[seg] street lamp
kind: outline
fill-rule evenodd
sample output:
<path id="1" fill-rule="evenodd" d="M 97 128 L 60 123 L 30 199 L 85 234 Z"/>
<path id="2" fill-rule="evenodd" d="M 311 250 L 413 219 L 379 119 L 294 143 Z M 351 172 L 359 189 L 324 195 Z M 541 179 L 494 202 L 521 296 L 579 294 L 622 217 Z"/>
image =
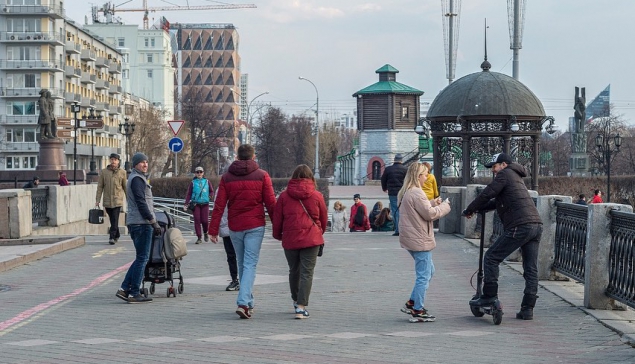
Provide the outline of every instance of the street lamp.
<path id="1" fill-rule="evenodd" d="M 429 140 L 430 136 L 429 134 L 430 130 L 425 119 L 426 118 L 420 118 L 417 123 L 414 129 L 415 133 L 419 134 L 419 143 L 418 147 L 419 151 L 419 156 L 420 160 L 426 155 L 428 154 L 429 150 Z"/>
<path id="2" fill-rule="evenodd" d="M 602 153 L 602 157 L 606 164 L 607 168 L 607 181 L 606 198 L 606 202 L 610 202 L 610 187 L 611 165 L 611 159 L 613 155 L 618 153 L 621 145 L 621 137 L 619 133 L 613 136 L 610 136 L 605 138 L 605 134 L 609 134 L 606 127 L 603 133 L 599 133 L 596 137 L 595 142 L 599 152 Z M 610 138 L 614 139 L 613 148 L 610 143 Z"/>
<path id="3" fill-rule="evenodd" d="M 74 165 L 73 184 L 76 185 L 77 175 L 76 177 L 77 167 L 77 134 L 79 126 L 78 114 L 81 110 L 80 104 L 78 102 L 74 102 L 71 106 L 71 110 L 74 115 L 74 146 L 73 157 Z"/>
<path id="4" fill-rule="evenodd" d="M 304 80 L 312 84 L 316 92 L 316 117 L 315 134 L 316 138 L 315 145 L 316 143 L 315 156 L 315 163 L 314 178 L 320 178 L 319 167 L 319 95 L 318 90 L 314 83 L 308 79 L 301 76 L 299 76 L 299 80 Z"/>
<path id="5" fill-rule="evenodd" d="M 121 134 L 125 136 L 126 140 L 126 160 L 124 168 L 129 174 L 131 171 L 129 150 L 130 148 L 130 136 L 134 133 L 135 129 L 135 122 L 129 122 L 129 118 L 127 115 L 124 119 L 125 122 L 119 124 L 119 129 Z"/>
<path id="6" fill-rule="evenodd" d="M 250 111 L 252 103 L 258 98 L 269 93 L 270 92 L 266 91 L 258 95 L 252 99 L 249 103 L 247 107 L 247 113 L 248 121 L 247 119 L 249 129 L 248 132 L 248 138 L 247 142 L 252 145 L 252 116 Z"/>
<path id="7" fill-rule="evenodd" d="M 90 170 L 88 174 L 86 175 L 93 176 L 99 175 L 98 174 L 96 170 L 96 164 L 94 158 L 94 145 L 95 147 L 94 138 L 94 128 L 91 128 L 91 155 L 90 164 L 89 166 Z M 88 116 L 84 115 L 82 117 L 83 121 L 88 119 L 92 120 L 94 119 L 98 119 L 94 112 L 94 108 L 90 108 L 89 110 L 89 114 Z"/>

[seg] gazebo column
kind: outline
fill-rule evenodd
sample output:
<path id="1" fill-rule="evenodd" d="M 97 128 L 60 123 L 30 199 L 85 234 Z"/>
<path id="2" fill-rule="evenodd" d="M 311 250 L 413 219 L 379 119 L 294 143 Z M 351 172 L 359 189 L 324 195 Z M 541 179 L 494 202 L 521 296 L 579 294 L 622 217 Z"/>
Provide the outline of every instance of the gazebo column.
<path id="1" fill-rule="evenodd" d="M 434 175 L 440 187 L 442 185 L 443 173 L 443 169 L 442 156 L 440 151 L 441 145 L 442 137 L 438 136 L 433 136 L 433 163 Z"/>
<path id="2" fill-rule="evenodd" d="M 540 135 L 532 135 L 533 143 L 533 155 L 532 172 L 531 170 L 532 176 L 531 180 L 532 190 L 538 191 L 538 177 L 540 164 L 539 166 L 540 155 L 539 157 L 540 151 Z"/>
<path id="3" fill-rule="evenodd" d="M 467 186 L 470 181 L 471 168 L 470 151 L 470 143 L 471 137 L 465 133 L 461 136 L 462 140 L 462 185 Z"/>
<path id="4" fill-rule="evenodd" d="M 507 154 L 510 155 L 511 153 L 511 138 L 512 138 L 511 134 L 508 133 L 503 136 L 504 142 L 504 149 L 502 152 Z"/>

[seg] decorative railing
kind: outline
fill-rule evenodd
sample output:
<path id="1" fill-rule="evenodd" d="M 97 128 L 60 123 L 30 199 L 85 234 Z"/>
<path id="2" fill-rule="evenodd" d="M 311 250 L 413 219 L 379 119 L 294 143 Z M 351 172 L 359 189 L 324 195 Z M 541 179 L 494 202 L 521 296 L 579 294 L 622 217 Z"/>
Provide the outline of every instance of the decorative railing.
<path id="1" fill-rule="evenodd" d="M 45 186 L 46 187 L 41 188 L 25 189 L 31 191 L 32 211 L 32 221 L 35 223 L 40 223 L 47 222 L 49 218 L 47 216 L 47 203 L 49 191 L 49 188 Z"/>
<path id="2" fill-rule="evenodd" d="M 553 267 L 556 271 L 578 281 L 584 281 L 585 273 L 585 261 L 588 212 L 587 206 L 556 201 L 556 206 L 557 210 L 556 215 L 555 252 Z"/>
<path id="3" fill-rule="evenodd" d="M 616 211 L 610 211 L 611 223 L 611 241 L 609 261 L 609 284 L 606 291 L 607 296 L 615 299 L 635 309 L 635 214 Z"/>

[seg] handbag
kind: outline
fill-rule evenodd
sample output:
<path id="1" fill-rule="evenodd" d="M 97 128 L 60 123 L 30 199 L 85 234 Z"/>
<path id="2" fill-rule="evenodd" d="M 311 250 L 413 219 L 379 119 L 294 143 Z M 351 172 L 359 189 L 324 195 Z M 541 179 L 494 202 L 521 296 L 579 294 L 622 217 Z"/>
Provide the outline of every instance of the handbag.
<path id="1" fill-rule="evenodd" d="M 313 218 L 312 217 L 308 212 L 301 200 L 298 200 L 300 203 L 305 212 L 309 217 L 314 225 L 317 227 L 317 225 Z M 319 244 L 319 248 L 317 256 L 320 257 L 323 255 L 324 244 L 323 242 L 320 246 Z"/>
<path id="2" fill-rule="evenodd" d="M 89 214 L 88 221 L 91 224 L 103 224 L 104 222 L 104 211 L 98 208 L 94 208 L 89 210 Z"/>

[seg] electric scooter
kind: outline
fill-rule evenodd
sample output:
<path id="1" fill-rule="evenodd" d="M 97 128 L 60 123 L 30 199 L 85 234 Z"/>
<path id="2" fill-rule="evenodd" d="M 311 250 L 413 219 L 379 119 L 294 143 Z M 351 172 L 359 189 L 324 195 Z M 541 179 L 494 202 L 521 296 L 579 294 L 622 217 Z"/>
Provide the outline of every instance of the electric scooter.
<path id="1" fill-rule="evenodd" d="M 486 212 L 482 211 L 477 212 L 481 218 L 480 240 L 479 255 L 479 264 L 477 276 L 476 294 L 471 298 L 474 300 L 479 298 L 482 294 L 483 276 L 483 262 L 484 250 L 485 228 L 485 218 Z M 475 317 L 483 317 L 485 314 L 492 315 L 493 323 L 496 325 L 501 325 L 503 313 L 501 303 L 497 298 L 492 304 L 483 306 L 475 306 L 470 304 L 470 310 Z M 462 215 L 466 216 L 465 211 Z"/>

